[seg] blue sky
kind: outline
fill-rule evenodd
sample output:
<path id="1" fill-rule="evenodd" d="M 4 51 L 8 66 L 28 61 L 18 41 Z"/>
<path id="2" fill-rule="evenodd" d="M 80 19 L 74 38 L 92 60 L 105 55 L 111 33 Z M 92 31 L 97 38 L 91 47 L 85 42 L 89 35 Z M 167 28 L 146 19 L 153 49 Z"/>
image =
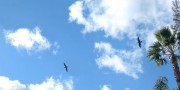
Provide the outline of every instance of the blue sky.
<path id="1" fill-rule="evenodd" d="M 169 81 L 169 85 L 171 89 L 176 88 L 175 80 L 173 75 L 172 68 L 170 63 L 162 67 L 157 67 L 153 62 L 149 62 L 146 57 L 147 49 L 155 40 L 153 33 L 162 26 L 173 24 L 172 17 L 173 14 L 171 10 L 171 0 L 136 0 L 138 1 L 130 0 L 72 0 L 28 0 L 0 0 L 0 27 L 1 31 L 0 36 L 0 90 L 152 90 L 156 79 L 160 76 L 166 76 Z M 142 48 L 139 48 L 136 39 L 138 35 L 143 41 Z M 64 61 L 68 66 L 70 72 L 66 72 L 63 65 Z"/>

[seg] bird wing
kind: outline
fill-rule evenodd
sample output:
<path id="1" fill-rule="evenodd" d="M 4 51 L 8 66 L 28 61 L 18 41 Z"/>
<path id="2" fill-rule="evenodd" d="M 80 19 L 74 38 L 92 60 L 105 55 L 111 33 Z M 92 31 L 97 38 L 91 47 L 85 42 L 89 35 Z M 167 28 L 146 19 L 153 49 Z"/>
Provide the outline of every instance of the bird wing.
<path id="1" fill-rule="evenodd" d="M 64 62 L 64 67 L 68 73 L 68 67 Z"/>
<path id="2" fill-rule="evenodd" d="M 65 63 L 64 62 L 64 66 L 67 67 Z"/>
<path id="3" fill-rule="evenodd" d="M 68 73 L 68 68 L 66 66 L 66 70 Z"/>

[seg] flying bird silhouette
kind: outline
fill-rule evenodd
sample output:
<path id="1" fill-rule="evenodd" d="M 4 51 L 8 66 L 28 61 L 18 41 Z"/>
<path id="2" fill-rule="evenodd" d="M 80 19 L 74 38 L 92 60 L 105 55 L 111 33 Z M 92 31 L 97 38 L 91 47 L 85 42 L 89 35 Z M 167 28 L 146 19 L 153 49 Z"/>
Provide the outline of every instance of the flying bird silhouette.
<path id="1" fill-rule="evenodd" d="M 68 73 L 68 67 L 64 62 L 64 67 Z"/>
<path id="2" fill-rule="evenodd" d="M 139 47 L 141 48 L 141 44 L 142 42 L 139 37 L 137 39 Z"/>

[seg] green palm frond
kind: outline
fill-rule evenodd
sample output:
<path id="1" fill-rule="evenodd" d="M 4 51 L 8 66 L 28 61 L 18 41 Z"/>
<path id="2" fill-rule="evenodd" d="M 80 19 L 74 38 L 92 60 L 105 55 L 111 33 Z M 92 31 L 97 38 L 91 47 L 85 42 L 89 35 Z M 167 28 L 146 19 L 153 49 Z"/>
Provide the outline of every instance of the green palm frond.
<path id="1" fill-rule="evenodd" d="M 155 35 L 159 36 L 157 39 L 159 38 L 164 39 L 170 38 L 171 34 L 171 32 L 169 28 L 170 27 L 162 27 L 162 28 L 158 30 L 155 34 Z M 160 39 L 159 41 L 161 41 Z"/>
<path id="2" fill-rule="evenodd" d="M 178 32 L 177 35 L 177 39 L 180 40 L 180 32 Z"/>
<path id="3" fill-rule="evenodd" d="M 162 77 L 162 76 L 158 78 L 154 86 L 154 90 L 169 90 L 169 87 L 167 83 L 168 83 L 168 81 L 166 77 Z"/>
<path id="4" fill-rule="evenodd" d="M 177 61 L 180 61 L 180 56 L 179 55 L 175 55 Z"/>
<path id="5" fill-rule="evenodd" d="M 173 36 L 169 28 L 170 27 L 163 27 L 155 33 L 156 39 L 164 45 L 166 46 L 171 44 L 175 42 L 175 37 L 173 37 Z"/>
<path id="6" fill-rule="evenodd" d="M 170 38 L 169 44 L 170 43 L 172 45 L 174 45 L 176 42 L 175 35 L 172 35 Z"/>
<path id="7" fill-rule="evenodd" d="M 162 54 L 166 52 L 162 49 L 161 48 L 161 44 L 159 42 L 155 42 L 151 47 L 150 45 L 150 50 L 149 48 L 147 56 L 149 59 L 149 61 L 155 61 L 157 65 L 157 66 L 161 66 L 167 63 L 167 60 L 166 59 L 162 57 Z"/>
<path id="8" fill-rule="evenodd" d="M 167 64 L 167 60 L 164 58 L 158 58 L 160 59 L 155 59 L 155 61 L 157 65 L 158 66 L 162 66 L 166 64 Z"/>
<path id="9" fill-rule="evenodd" d="M 177 32 L 176 37 L 176 39 L 177 45 L 176 45 L 178 50 L 180 50 L 180 32 Z"/>
<path id="10" fill-rule="evenodd" d="M 157 53 L 160 53 L 161 48 L 160 50 L 161 44 L 159 42 L 155 42 L 151 47 L 150 45 L 150 48 L 148 52 L 148 56 L 150 56 Z"/>

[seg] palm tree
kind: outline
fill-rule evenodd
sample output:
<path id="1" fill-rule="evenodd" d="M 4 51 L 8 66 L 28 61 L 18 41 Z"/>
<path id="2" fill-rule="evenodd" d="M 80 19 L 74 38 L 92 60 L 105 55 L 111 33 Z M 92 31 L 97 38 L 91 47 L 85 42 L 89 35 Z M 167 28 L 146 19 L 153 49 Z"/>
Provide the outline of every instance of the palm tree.
<path id="1" fill-rule="evenodd" d="M 175 26 L 178 27 L 180 26 L 180 4 L 179 0 L 175 0 L 172 2 L 173 6 L 172 9 L 174 13 L 173 15 L 173 19 L 175 23 Z"/>
<path id="2" fill-rule="evenodd" d="M 169 90 L 168 84 L 167 86 L 168 81 L 166 77 L 162 77 L 162 76 L 158 78 L 154 86 L 154 90 Z"/>
<path id="3" fill-rule="evenodd" d="M 169 27 L 162 27 L 162 28 L 158 30 L 155 34 L 155 36 L 157 40 L 152 46 L 150 46 L 148 51 L 147 56 L 148 57 L 150 61 L 154 61 L 158 66 L 162 66 L 168 62 L 168 59 L 172 65 L 172 66 L 174 73 L 175 78 L 177 83 L 178 89 L 180 90 L 180 75 L 178 63 L 178 60 L 180 60 L 180 55 L 179 57 L 180 51 L 179 53 L 180 47 L 180 32 L 177 30 L 175 30 L 171 31 Z"/>

